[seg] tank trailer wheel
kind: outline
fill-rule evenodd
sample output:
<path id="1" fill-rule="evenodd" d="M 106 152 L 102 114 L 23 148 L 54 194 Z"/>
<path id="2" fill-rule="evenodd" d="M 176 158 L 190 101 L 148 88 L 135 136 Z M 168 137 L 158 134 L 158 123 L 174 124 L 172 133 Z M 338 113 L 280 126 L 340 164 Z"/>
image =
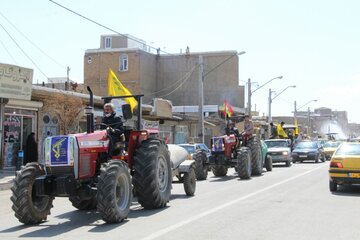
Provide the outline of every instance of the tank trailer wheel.
<path id="1" fill-rule="evenodd" d="M 184 173 L 183 179 L 184 189 L 187 196 L 194 196 L 194 195 L 196 188 L 196 176 L 195 171 L 193 167 L 191 167 L 189 172 Z"/>

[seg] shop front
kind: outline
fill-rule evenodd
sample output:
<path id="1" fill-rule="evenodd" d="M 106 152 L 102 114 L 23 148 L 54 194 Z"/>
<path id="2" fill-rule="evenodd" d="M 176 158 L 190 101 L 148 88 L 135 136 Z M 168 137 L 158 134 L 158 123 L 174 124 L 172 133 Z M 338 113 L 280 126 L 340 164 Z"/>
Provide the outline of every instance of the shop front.
<path id="1" fill-rule="evenodd" d="M 37 127 L 38 111 L 43 106 L 41 102 L 30 101 L 14 100 L 10 99 L 8 105 L 7 103 L 4 107 L 2 118 L 3 119 L 1 128 L 3 133 L 2 136 L 2 142 L 1 146 L 3 146 L 1 151 L 2 167 L 5 169 L 14 168 L 21 155 L 19 151 L 24 151 L 26 144 L 27 139 L 30 134 L 34 132 L 37 140 L 38 134 Z"/>

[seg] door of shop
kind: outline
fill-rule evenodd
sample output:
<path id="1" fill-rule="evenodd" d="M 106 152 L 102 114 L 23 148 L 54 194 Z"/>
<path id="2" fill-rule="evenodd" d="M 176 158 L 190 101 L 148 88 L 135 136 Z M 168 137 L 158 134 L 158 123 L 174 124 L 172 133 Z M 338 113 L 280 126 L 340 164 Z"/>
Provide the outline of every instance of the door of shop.
<path id="1" fill-rule="evenodd" d="M 11 168 L 15 166 L 18 159 L 18 154 L 19 150 L 24 150 L 26 142 L 27 137 L 29 136 L 31 132 L 35 132 L 35 116 L 28 115 L 24 115 L 18 114 L 15 110 L 12 114 L 7 112 L 6 110 L 3 124 L 4 132 L 3 136 L 4 140 L 3 157 L 4 161 L 3 168 Z"/>

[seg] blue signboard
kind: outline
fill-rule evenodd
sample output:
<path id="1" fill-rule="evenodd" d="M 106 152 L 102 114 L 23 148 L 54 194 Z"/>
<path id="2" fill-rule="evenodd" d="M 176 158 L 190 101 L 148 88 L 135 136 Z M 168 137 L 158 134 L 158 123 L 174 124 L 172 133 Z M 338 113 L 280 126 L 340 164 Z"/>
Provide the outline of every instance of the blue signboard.
<path id="1" fill-rule="evenodd" d="M 68 165 L 69 163 L 69 156 L 68 152 L 69 146 L 69 141 L 68 137 L 64 136 L 59 136 L 57 137 L 52 137 L 51 140 L 51 155 L 50 157 L 51 161 L 51 165 Z"/>

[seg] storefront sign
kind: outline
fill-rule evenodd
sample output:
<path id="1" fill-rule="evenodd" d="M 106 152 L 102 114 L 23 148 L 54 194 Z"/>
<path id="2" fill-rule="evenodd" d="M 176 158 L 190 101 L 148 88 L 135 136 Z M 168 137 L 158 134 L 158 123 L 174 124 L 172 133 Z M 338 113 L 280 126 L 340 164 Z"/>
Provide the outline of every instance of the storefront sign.
<path id="1" fill-rule="evenodd" d="M 25 68 L 13 65 L 3 64 L 0 63 L 0 98 L 9 98 L 16 99 L 31 100 L 31 94 L 33 74 L 33 69 Z"/>
<path id="2" fill-rule="evenodd" d="M 68 137 L 52 137 L 51 140 L 51 164 L 52 166 L 57 165 L 68 165 L 69 163 L 69 156 L 68 152 L 69 146 L 69 141 Z"/>

